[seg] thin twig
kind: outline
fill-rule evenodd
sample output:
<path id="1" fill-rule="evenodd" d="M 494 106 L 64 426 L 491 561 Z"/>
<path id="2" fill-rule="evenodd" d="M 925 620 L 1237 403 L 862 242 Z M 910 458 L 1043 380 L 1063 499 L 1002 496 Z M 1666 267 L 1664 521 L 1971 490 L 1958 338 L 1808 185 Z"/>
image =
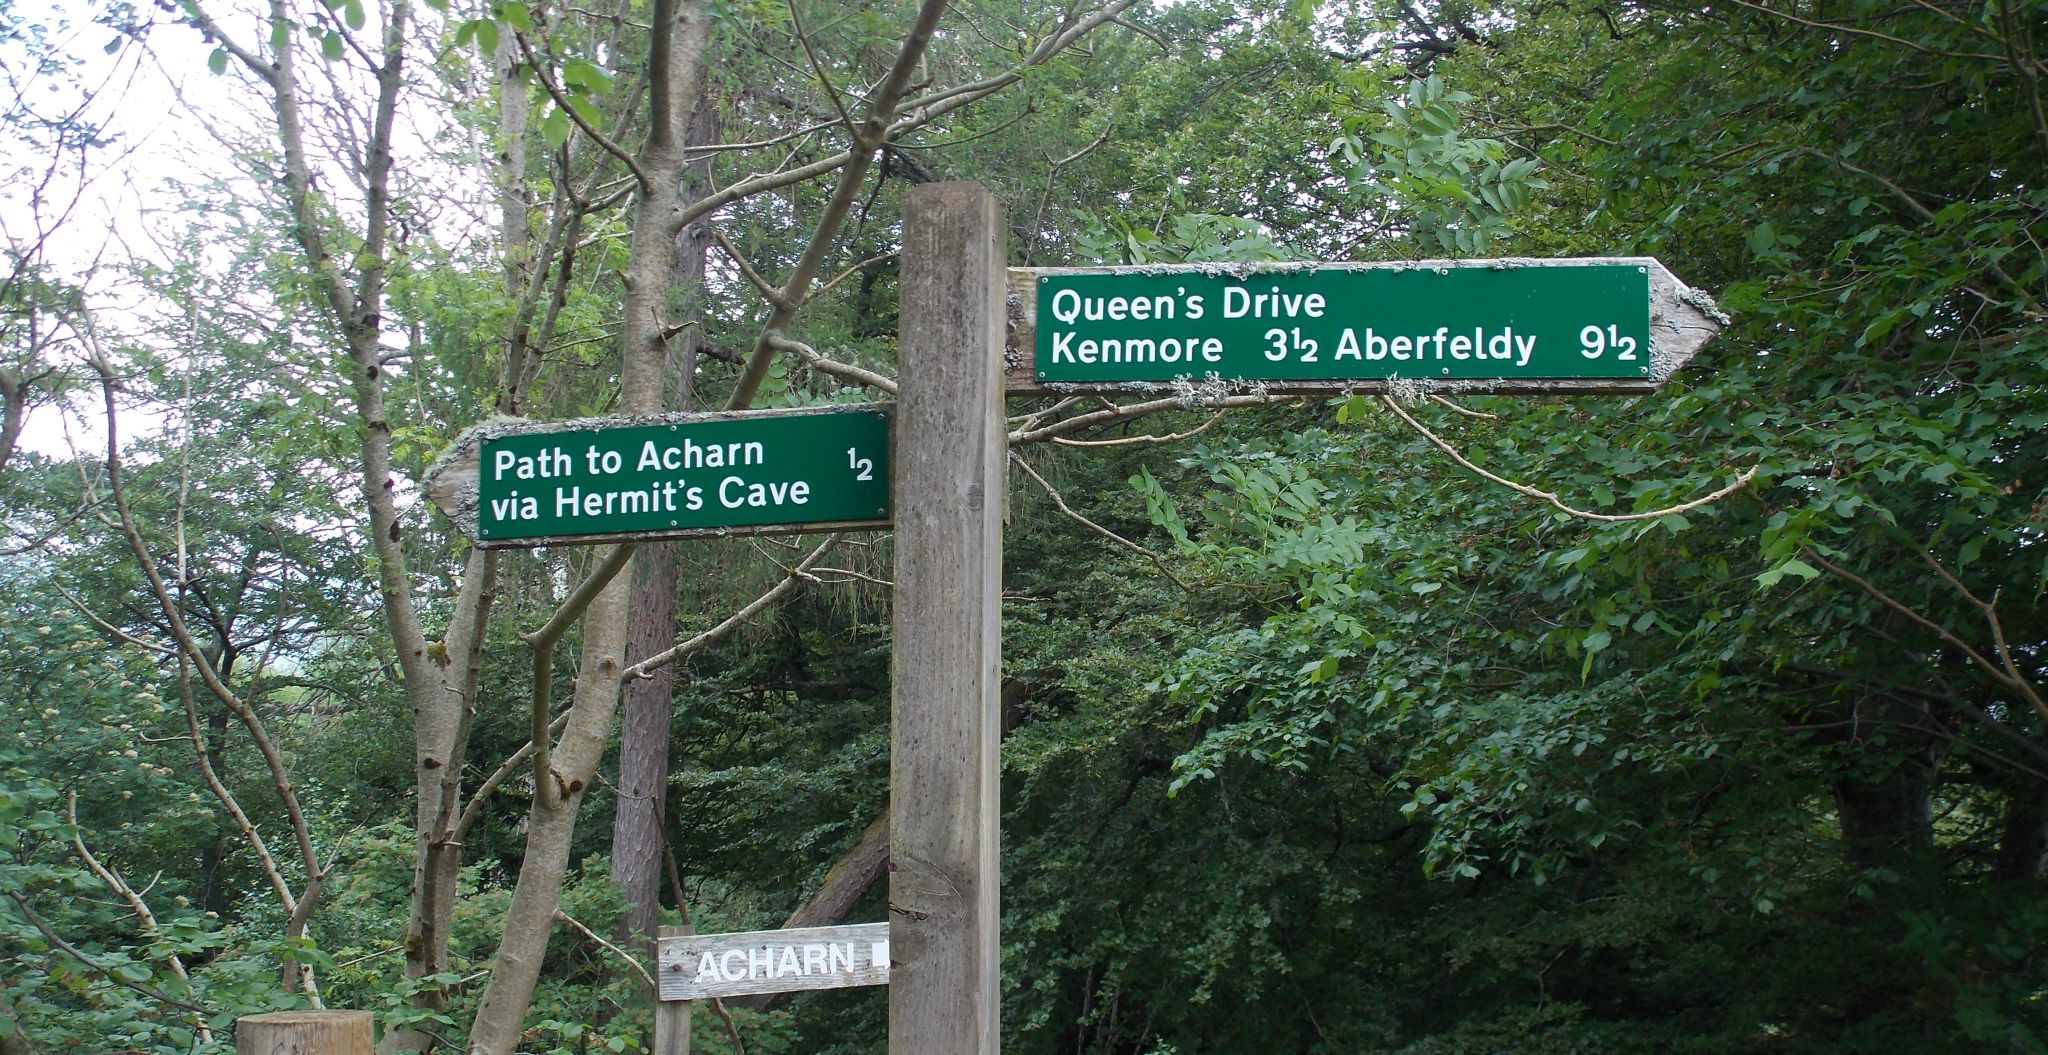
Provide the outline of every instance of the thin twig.
<path id="1" fill-rule="evenodd" d="M 1138 403 L 1120 405 L 1112 404 L 1106 409 L 1079 415 L 1046 425 L 1013 429 L 1007 437 L 1011 447 L 1047 441 L 1087 429 L 1130 421 L 1156 412 L 1173 409 L 1191 409 L 1192 404 L 1216 408 L 1230 408 L 1273 405 L 1289 401 L 1295 397 L 1254 394 L 1238 394 L 1193 402 L 1180 396 L 1170 396 Z"/>
<path id="2" fill-rule="evenodd" d="M 816 567 L 808 576 L 815 581 L 822 583 L 841 583 L 851 581 L 859 581 L 885 588 L 894 588 L 893 582 L 850 569 L 823 567 Z M 821 577 L 827 575 L 842 575 L 844 579 L 829 580 Z"/>
<path id="3" fill-rule="evenodd" d="M 621 681 L 648 677 L 655 668 L 715 644 L 793 589 L 840 539 L 841 535 L 835 533 L 829 535 L 784 576 L 781 581 L 734 614 L 712 628 L 627 668 L 621 676 Z"/>
<path id="4" fill-rule="evenodd" d="M 514 37 L 529 67 L 557 107 L 562 112 L 599 147 L 625 165 L 644 189 L 651 190 L 649 175 L 641 165 L 639 159 L 589 123 L 569 102 L 532 50 L 524 33 L 514 30 Z"/>
<path id="5" fill-rule="evenodd" d="M 536 750 L 534 741 L 530 740 L 512 753 L 485 779 L 471 795 L 460 816 L 447 832 L 445 842 L 460 846 L 470 829 L 482 814 L 485 802 L 505 780 L 520 769 Z M 566 727 L 569 715 L 566 711 L 551 722 L 543 739 L 551 739 Z"/>
<path id="6" fill-rule="evenodd" d="M 1869 580 L 1824 557 L 1809 546 L 1801 549 L 1801 558 L 1860 588 L 1876 600 L 1959 649 L 1998 683 L 2021 695 L 2035 712 L 2048 719 L 2048 703 L 2013 663 L 2005 643 L 2002 625 L 1997 619 L 1993 607 L 1978 599 L 1935 562 L 1937 570 L 1985 614 L 1991 625 L 1995 646 L 2003 663 L 1996 663 L 1954 632 L 1897 599 Z"/>
<path id="7" fill-rule="evenodd" d="M 51 585 L 81 614 L 100 629 L 124 643 L 135 646 L 160 655 L 173 655 L 176 650 L 170 647 L 140 639 L 105 621 L 86 607 L 82 600 L 75 596 L 59 582 L 51 579 Z"/>
<path id="8" fill-rule="evenodd" d="M 1488 412 L 1479 411 L 1464 407 L 1442 396 L 1431 393 L 1429 397 L 1432 401 L 1438 403 L 1459 414 L 1483 420 L 1498 420 L 1498 415 Z"/>
<path id="9" fill-rule="evenodd" d="M 774 306 L 779 307 L 783 306 L 782 292 L 760 275 L 720 229 L 713 228 L 711 232 L 716 242 L 727 255 L 740 269 L 744 277 Z"/>
<path id="10" fill-rule="evenodd" d="M 1912 41 L 1873 30 L 1862 29 L 1844 24 L 1807 19 L 1791 13 L 1777 10 L 1749 0 L 1732 0 L 1739 6 L 1813 28 L 1882 40 L 1920 53 L 1950 58 L 1963 58 L 1999 62 L 2002 57 L 1990 54 L 1952 51 L 1927 47 Z"/>
<path id="11" fill-rule="evenodd" d="M 812 295 L 813 299 L 822 295 L 853 275 L 858 273 L 873 265 L 894 258 L 900 254 L 896 251 L 891 251 L 861 261 L 843 270 L 837 275 L 820 285 Z"/>
<path id="12" fill-rule="evenodd" d="M 655 980 L 646 968 L 633 956 L 599 935 L 557 907 L 554 914 L 555 920 L 568 924 L 591 940 L 615 954 L 633 968 L 652 989 L 656 987 Z"/>
<path id="13" fill-rule="evenodd" d="M 857 139 L 860 133 L 853 117 L 837 87 L 832 80 L 815 50 L 802 20 L 798 5 L 792 0 L 785 4 L 791 20 L 791 28 L 816 76 L 849 133 Z"/>
<path id="14" fill-rule="evenodd" d="M 14 891 L 4 891 L 5 895 L 16 904 L 30 922 L 53 946 L 108 980 L 152 999 L 203 1015 L 210 1013 L 206 1008 L 177 999 L 138 984 L 124 980 L 103 967 L 49 928 L 21 894 Z"/>
<path id="15" fill-rule="evenodd" d="M 1577 518 L 1612 523 L 1643 521 L 1690 511 L 1728 496 L 1748 485 L 1761 468 L 1754 465 L 1740 474 L 1731 484 L 1701 497 L 1672 506 L 1649 511 L 1626 514 L 1604 514 L 1578 509 L 1564 502 L 1558 494 L 1533 487 L 1492 473 L 1478 466 L 1412 416 L 1391 395 L 1382 395 L 1382 401 L 1410 426 L 1464 468 L 1490 481 L 1530 497 L 1541 499 L 1559 510 Z"/>
<path id="16" fill-rule="evenodd" d="M 154 938 L 161 932 L 158 922 L 139 893 L 110 867 L 99 860 L 84 843 L 76 812 L 77 793 L 73 791 L 67 795 L 67 822 L 72 829 L 74 849 L 91 872 L 127 903 L 135 914 L 144 936 Z M 190 976 L 180 956 L 175 951 L 166 953 L 167 963 L 174 974 L 189 985 Z M 195 1023 L 197 1034 L 202 1043 L 212 1043 L 212 1034 L 202 1015 Z"/>
<path id="17" fill-rule="evenodd" d="M 1155 564 L 1162 574 L 1184 591 L 1192 592 L 1191 587 L 1171 570 L 1163 558 L 1148 549 L 1105 528 L 1071 508 L 1065 501 L 1062 495 L 1021 456 L 1013 452 L 1010 459 L 1037 483 L 1060 510 L 1077 521 L 1107 538 L 1139 553 Z"/>
<path id="18" fill-rule="evenodd" d="M 1227 407 L 1219 410 L 1201 425 L 1191 429 L 1162 436 L 1149 434 L 1103 440 L 1080 440 L 1054 437 L 1053 442 L 1061 445 L 1081 447 L 1107 447 L 1147 443 L 1164 443 L 1192 437 L 1206 431 L 1220 421 L 1229 412 Z"/>

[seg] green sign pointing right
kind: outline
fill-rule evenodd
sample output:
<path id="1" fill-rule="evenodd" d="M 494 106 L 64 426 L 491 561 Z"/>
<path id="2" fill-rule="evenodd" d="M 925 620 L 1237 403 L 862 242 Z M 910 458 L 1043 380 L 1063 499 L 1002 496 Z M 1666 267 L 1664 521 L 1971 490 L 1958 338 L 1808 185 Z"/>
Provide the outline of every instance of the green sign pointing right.
<path id="1" fill-rule="evenodd" d="M 1215 265 L 1037 269 L 1014 273 L 1014 299 L 1029 303 L 1029 363 L 1012 366 L 1013 390 L 1059 390 L 1214 382 L 1280 392 L 1382 387 L 1396 378 L 1466 391 L 1646 391 L 1659 384 L 1720 326 L 1710 299 L 1686 288 L 1653 259 L 1611 259 L 1429 261 L 1403 264 Z"/>

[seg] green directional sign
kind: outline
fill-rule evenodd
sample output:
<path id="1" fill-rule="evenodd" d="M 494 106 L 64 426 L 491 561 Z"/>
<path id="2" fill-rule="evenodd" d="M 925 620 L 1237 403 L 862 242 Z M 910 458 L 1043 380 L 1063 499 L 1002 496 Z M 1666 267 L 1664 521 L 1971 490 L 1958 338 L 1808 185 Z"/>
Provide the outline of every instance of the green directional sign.
<path id="1" fill-rule="evenodd" d="M 427 482 L 428 493 L 484 546 L 812 530 L 888 523 L 889 409 L 878 404 L 854 408 L 625 419 L 595 419 L 551 425 L 486 425 L 464 440 Z"/>
<path id="2" fill-rule="evenodd" d="M 1291 265 L 1252 269 L 1209 266 L 1030 270 L 1034 325 L 1027 388 L 1220 380 L 1269 384 L 1275 388 L 1410 379 L 1482 388 L 1648 388 L 1660 381 L 1718 326 L 1709 300 L 1687 289 L 1652 259 L 1442 261 L 1399 265 Z"/>

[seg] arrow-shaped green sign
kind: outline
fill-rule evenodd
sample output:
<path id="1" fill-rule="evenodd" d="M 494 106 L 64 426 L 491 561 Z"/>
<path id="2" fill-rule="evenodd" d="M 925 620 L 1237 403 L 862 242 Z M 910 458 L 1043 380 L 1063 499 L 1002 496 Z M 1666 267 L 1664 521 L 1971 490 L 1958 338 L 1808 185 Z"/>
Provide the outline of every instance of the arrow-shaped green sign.
<path id="1" fill-rule="evenodd" d="M 432 500 L 481 546 L 531 546 L 551 543 L 807 531 L 888 524 L 889 407 L 871 404 L 854 407 L 583 420 L 544 424 L 487 422 L 465 434 L 429 473 L 424 487 Z"/>

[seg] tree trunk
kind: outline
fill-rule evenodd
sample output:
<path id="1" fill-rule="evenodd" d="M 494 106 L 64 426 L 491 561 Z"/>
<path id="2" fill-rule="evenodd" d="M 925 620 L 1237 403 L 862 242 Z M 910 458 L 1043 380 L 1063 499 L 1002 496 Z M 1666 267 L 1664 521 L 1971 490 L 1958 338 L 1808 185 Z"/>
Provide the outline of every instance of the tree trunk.
<path id="1" fill-rule="evenodd" d="M 2030 779 L 2010 795 L 1995 866 L 1997 877 L 2009 881 L 2035 880 L 2041 878 L 2048 867 L 2048 781 Z"/>
<path id="2" fill-rule="evenodd" d="M 627 905 L 618 933 L 621 946 L 652 964 L 652 938 L 659 923 L 670 719 L 673 699 L 673 666 L 667 664 L 624 686 L 618 759 L 617 798 L 611 847 L 612 877 Z M 675 637 L 677 577 L 674 543 L 643 544 L 634 567 L 626 654 L 629 665 L 670 647 Z"/>
<path id="3" fill-rule="evenodd" d="M 507 913 L 496 959 L 471 1030 L 470 1049 L 474 1055 L 510 1055 L 517 1046 L 545 954 L 567 869 L 577 810 L 601 760 L 618 707 L 633 576 L 621 574 L 598 592 L 581 618 L 582 640 L 573 700 L 550 764 L 536 772 L 536 793 L 529 813 L 526 851 Z M 687 0 L 656 0 L 650 37 L 648 137 L 637 159 L 641 177 L 632 218 L 632 237 L 625 272 L 620 378 L 622 410 L 628 414 L 654 413 L 662 409 L 665 367 L 666 301 L 675 241 L 682 233 L 679 188 L 683 153 L 677 125 L 694 112 L 703 81 L 703 55 L 711 26 L 705 5 Z"/>
<path id="4" fill-rule="evenodd" d="M 1832 784 L 1847 862 L 1858 867 L 1896 864 L 1932 846 L 1932 796 L 1941 755 L 1940 740 L 1922 729 L 1927 719 L 1924 709 L 1913 703 L 1873 694 L 1852 703 L 1841 747 L 1849 753 L 1844 772 Z"/>
<path id="5" fill-rule="evenodd" d="M 665 664 L 624 687 L 612 851 L 612 877 L 628 907 L 617 932 L 620 944 L 652 964 L 665 856 L 665 796 L 674 683 L 674 666 Z M 694 374 L 702 339 L 703 283 L 709 240 L 706 225 L 691 225 L 675 237 L 669 287 L 678 297 L 670 328 L 675 338 L 665 342 L 668 364 L 665 402 L 669 410 L 690 410 L 694 397 Z M 675 639 L 678 576 L 674 543 L 643 544 L 634 571 L 627 648 L 628 666 L 671 647 Z M 694 115 L 687 139 L 689 146 L 715 143 L 719 128 L 715 102 L 707 96 Z M 687 167 L 680 198 L 686 206 L 709 188 L 709 160 Z"/>

